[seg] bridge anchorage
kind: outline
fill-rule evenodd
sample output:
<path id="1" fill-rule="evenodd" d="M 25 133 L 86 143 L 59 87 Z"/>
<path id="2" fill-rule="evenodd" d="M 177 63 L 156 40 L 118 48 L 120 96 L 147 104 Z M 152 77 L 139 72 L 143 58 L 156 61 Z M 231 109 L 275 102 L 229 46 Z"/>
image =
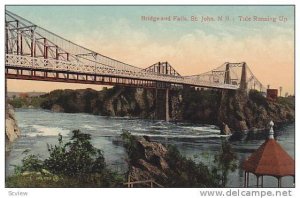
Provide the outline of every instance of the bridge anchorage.
<path id="1" fill-rule="evenodd" d="M 76 44 L 41 27 L 9 11 L 5 11 L 5 71 L 6 79 L 13 79 L 57 82 L 108 85 L 117 85 L 155 89 L 157 98 L 157 118 L 169 121 L 169 91 L 172 89 L 181 89 L 185 86 L 218 89 L 236 90 L 241 89 L 243 90 L 256 89 L 262 91 L 266 90 L 263 86 L 253 74 L 246 63 L 225 63 L 219 67 L 205 73 L 189 76 L 182 76 L 167 62 L 159 62 L 145 69 L 122 62 Z"/>

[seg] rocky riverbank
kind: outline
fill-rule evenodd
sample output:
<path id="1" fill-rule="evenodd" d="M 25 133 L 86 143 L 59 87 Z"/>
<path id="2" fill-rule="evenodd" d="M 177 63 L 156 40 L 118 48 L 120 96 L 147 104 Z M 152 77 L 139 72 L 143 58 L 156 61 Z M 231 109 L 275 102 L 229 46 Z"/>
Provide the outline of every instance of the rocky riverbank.
<path id="1" fill-rule="evenodd" d="M 212 167 L 208 167 L 202 163 L 196 163 L 192 160 L 182 156 L 175 146 L 166 146 L 160 143 L 153 141 L 148 136 L 140 137 L 132 136 L 127 131 L 122 134 L 123 143 L 127 153 L 129 169 L 128 174 L 128 182 L 137 182 L 134 187 L 150 187 L 151 183 L 144 181 L 153 181 L 152 186 L 157 187 L 220 187 L 220 178 L 217 172 Z"/>
<path id="2" fill-rule="evenodd" d="M 5 143 L 6 141 L 5 147 L 6 151 L 9 151 L 11 143 L 17 139 L 20 135 L 20 131 L 18 127 L 17 122 L 15 118 L 15 115 L 13 106 L 9 104 L 7 104 L 6 107 L 5 125 Z"/>
<path id="3" fill-rule="evenodd" d="M 187 87 L 181 90 L 170 90 L 169 102 L 170 116 L 172 121 L 188 122 L 204 124 L 211 124 L 219 126 L 223 133 L 232 133 L 237 131 L 241 132 L 250 130 L 257 131 L 265 128 L 268 124 L 270 120 L 273 120 L 277 126 L 285 123 L 293 122 L 295 118 L 295 97 L 279 98 L 276 101 L 267 99 L 258 92 L 253 90 L 248 93 L 240 91 L 197 90 Z M 137 117 L 145 119 L 155 119 L 156 94 L 154 90 L 139 89 L 127 87 L 112 87 L 114 88 L 97 91 L 91 89 L 73 90 L 56 90 L 44 95 L 39 96 L 40 107 L 46 109 L 56 112 L 77 113 L 81 112 L 106 116 L 120 116 Z"/>

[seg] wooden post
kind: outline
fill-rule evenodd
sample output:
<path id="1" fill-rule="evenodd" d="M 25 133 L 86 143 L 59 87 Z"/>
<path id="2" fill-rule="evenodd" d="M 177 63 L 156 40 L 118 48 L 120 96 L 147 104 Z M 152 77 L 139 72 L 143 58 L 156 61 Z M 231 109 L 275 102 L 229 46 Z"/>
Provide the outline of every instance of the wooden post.
<path id="1" fill-rule="evenodd" d="M 257 183 L 256 187 L 258 188 L 259 186 L 259 177 L 260 176 L 256 175 Z"/>
<path id="2" fill-rule="evenodd" d="M 263 174 L 261 177 L 261 187 L 263 187 Z"/>
<path id="3" fill-rule="evenodd" d="M 282 186 L 282 180 L 281 176 L 279 180 L 280 182 L 280 189 Z"/>
<path id="4" fill-rule="evenodd" d="M 249 187 L 249 172 L 247 172 L 247 187 Z"/>
<path id="5" fill-rule="evenodd" d="M 247 175 L 245 170 L 244 172 L 244 187 L 246 187 L 246 182 L 247 180 L 246 179 Z"/>
<path id="6" fill-rule="evenodd" d="M 132 187 L 131 186 L 130 181 L 130 174 L 128 177 L 128 188 Z"/>

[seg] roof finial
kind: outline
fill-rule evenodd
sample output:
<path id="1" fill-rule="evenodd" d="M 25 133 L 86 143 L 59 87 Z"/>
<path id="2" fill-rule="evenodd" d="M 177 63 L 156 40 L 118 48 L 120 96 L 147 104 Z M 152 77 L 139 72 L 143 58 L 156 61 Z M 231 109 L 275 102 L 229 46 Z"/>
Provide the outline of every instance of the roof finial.
<path id="1" fill-rule="evenodd" d="M 269 138 L 270 139 L 274 139 L 274 129 L 273 131 L 274 122 L 271 120 L 269 124 L 270 125 Z"/>

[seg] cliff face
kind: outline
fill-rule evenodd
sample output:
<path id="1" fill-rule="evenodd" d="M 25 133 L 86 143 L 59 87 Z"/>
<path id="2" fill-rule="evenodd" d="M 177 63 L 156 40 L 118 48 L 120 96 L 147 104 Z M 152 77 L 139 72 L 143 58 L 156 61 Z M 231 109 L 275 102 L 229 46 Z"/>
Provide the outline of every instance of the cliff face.
<path id="1" fill-rule="evenodd" d="M 15 140 L 20 136 L 20 131 L 18 127 L 17 122 L 15 118 L 14 109 L 10 104 L 7 104 L 6 107 L 7 108 L 6 111 L 5 129 L 5 135 L 6 147 L 6 151 L 9 150 L 10 143 L 11 143 Z"/>
<path id="2" fill-rule="evenodd" d="M 277 124 L 294 121 L 295 113 L 294 104 L 284 101 L 270 101 L 263 97 L 260 93 L 253 91 L 246 93 L 238 91 L 229 91 L 207 90 L 196 91 L 190 88 L 184 88 L 183 90 L 175 91 L 170 91 L 170 97 L 169 107 L 171 120 L 176 121 L 183 121 L 206 124 L 214 124 L 226 129 L 226 131 L 243 131 L 251 129 L 261 129 L 267 127 L 270 120 L 273 120 Z M 114 88 L 101 91 L 96 91 L 91 89 L 79 90 L 55 90 L 43 96 L 43 101 L 40 107 L 58 112 L 64 112 L 71 113 L 82 112 L 108 116 L 130 116 L 151 119 L 155 118 L 155 90 L 138 89 L 125 87 L 114 87 Z"/>
<path id="3" fill-rule="evenodd" d="M 52 110 L 56 112 L 62 112 L 73 113 L 82 112 L 89 113 L 97 115 L 112 116 L 129 116 L 145 118 L 154 118 L 154 95 L 151 90 L 137 89 L 122 87 L 114 87 L 114 88 L 101 91 L 96 91 L 91 89 L 77 90 L 56 90 L 49 93 L 43 96 L 45 99 L 41 104 L 41 108 Z"/>
<path id="4" fill-rule="evenodd" d="M 295 110 L 293 104 L 287 104 L 286 102 L 280 103 L 280 101 L 272 101 L 265 98 L 259 93 L 255 91 L 250 91 L 248 94 L 244 92 L 236 91 L 223 91 L 222 94 L 220 105 L 218 113 L 218 119 L 219 123 L 224 123 L 228 125 L 231 130 L 236 131 L 245 131 L 250 130 L 263 129 L 267 127 L 269 122 L 273 120 L 277 126 L 281 124 L 294 121 L 295 117 Z"/>

